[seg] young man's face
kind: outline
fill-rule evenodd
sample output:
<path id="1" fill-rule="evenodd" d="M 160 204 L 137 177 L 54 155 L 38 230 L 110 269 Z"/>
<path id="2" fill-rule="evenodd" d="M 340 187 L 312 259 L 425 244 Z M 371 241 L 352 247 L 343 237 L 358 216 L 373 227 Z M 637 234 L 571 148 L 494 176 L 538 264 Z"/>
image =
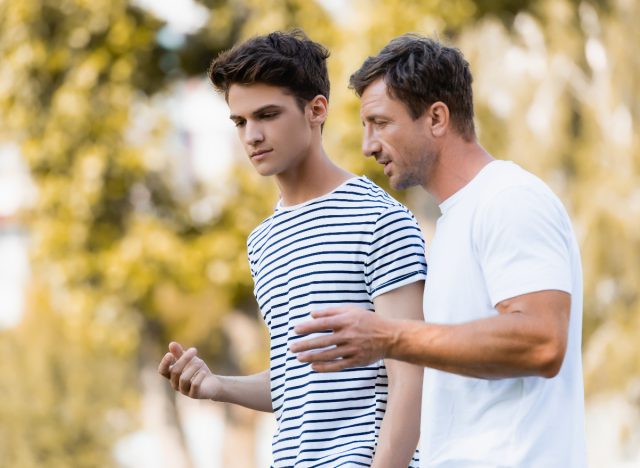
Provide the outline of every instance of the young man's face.
<path id="1" fill-rule="evenodd" d="M 247 154 L 257 171 L 264 176 L 281 174 L 299 164 L 309 152 L 312 142 L 312 128 L 307 117 L 307 109 L 303 112 L 298 105 L 294 96 L 283 88 L 258 83 L 247 85 L 232 84 L 228 93 L 228 101 L 231 117 L 237 128 L 239 137 Z"/>
<path id="2" fill-rule="evenodd" d="M 413 120 L 406 107 L 402 102 L 389 96 L 385 82 L 380 78 L 366 88 L 361 97 L 361 109 L 360 114 L 364 127 L 362 150 L 365 156 L 374 156 L 377 162 L 384 165 L 384 172 L 389 178 L 391 186 L 395 189 L 403 189 L 416 185 L 426 185 L 437 159 L 437 154 L 432 140 L 426 130 L 426 113 L 417 120 Z"/>

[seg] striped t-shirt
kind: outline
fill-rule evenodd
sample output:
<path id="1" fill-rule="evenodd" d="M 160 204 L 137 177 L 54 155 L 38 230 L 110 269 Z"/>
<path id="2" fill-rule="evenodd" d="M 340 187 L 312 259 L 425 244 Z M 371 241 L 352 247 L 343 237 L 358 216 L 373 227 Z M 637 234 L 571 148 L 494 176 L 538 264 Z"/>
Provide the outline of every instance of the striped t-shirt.
<path id="1" fill-rule="evenodd" d="M 274 214 L 259 225 L 248 238 L 248 255 L 255 286 L 254 292 L 263 317 L 269 329 L 271 345 L 270 360 L 271 396 L 278 427 L 272 441 L 274 467 L 332 467 L 370 466 L 387 401 L 387 376 L 383 360 L 363 368 L 353 368 L 334 373 L 315 373 L 308 363 L 300 363 L 289 349 L 291 341 L 310 337 L 297 336 L 292 328 L 297 324 L 310 319 L 310 311 L 348 304 L 374 310 L 373 299 L 380 294 L 426 278 L 425 245 L 417 223 L 409 211 L 365 177 L 354 177 L 324 196 L 290 207 L 277 206 Z M 410 466 L 418 466 L 417 452 Z"/>

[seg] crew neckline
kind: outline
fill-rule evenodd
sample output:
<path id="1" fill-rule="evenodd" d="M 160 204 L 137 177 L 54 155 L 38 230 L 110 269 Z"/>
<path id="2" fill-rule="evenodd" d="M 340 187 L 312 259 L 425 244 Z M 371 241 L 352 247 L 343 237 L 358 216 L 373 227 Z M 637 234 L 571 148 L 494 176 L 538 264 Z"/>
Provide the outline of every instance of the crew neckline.
<path id="1" fill-rule="evenodd" d="M 465 185 L 445 200 L 438 205 L 443 215 L 455 205 L 464 195 L 466 193 L 473 189 L 485 175 L 495 167 L 507 162 L 499 159 L 494 159 L 481 168 L 475 176 Z"/>
<path id="2" fill-rule="evenodd" d="M 356 176 L 354 175 L 330 191 L 324 194 L 319 196 L 294 205 L 288 205 L 286 206 L 282 205 L 282 198 L 280 197 L 277 202 L 275 210 L 278 211 L 292 211 L 303 207 L 312 203 L 320 201 L 331 196 L 337 191 L 342 188 L 348 185 L 355 180 L 366 179 L 366 176 Z"/>

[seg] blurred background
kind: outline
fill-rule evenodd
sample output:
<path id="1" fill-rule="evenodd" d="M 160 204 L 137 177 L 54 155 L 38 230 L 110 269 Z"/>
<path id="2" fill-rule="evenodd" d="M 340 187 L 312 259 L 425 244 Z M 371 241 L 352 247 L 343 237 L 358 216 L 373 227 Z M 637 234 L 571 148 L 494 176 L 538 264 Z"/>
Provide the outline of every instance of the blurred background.
<path id="1" fill-rule="evenodd" d="M 331 49 L 331 111 L 325 130 L 325 148 L 335 161 L 388 187 L 380 170 L 360 156 L 361 129 L 357 98 L 347 88 L 349 74 L 397 34 L 412 31 L 436 37 L 461 49 L 471 63 L 480 142 L 496 157 L 514 160 L 548 182 L 568 207 L 582 249 L 585 283 L 584 352 L 589 460 L 592 467 L 640 467 L 640 179 L 640 2 L 631 0 L 55 0 L 0 0 L 0 467 L 144 467 L 199 468 L 268 466 L 273 416 L 178 396 L 155 371 L 170 339 L 197 347 L 214 371 L 225 374 L 257 372 L 268 366 L 268 336 L 253 299 L 245 246 L 246 236 L 273 208 L 277 195 L 273 182 L 255 175 L 240 148 L 223 99 L 216 95 L 204 77 L 209 61 L 220 51 L 251 35 L 299 27 Z M 393 193 L 415 211 L 429 244 L 438 207 L 423 192 Z"/>

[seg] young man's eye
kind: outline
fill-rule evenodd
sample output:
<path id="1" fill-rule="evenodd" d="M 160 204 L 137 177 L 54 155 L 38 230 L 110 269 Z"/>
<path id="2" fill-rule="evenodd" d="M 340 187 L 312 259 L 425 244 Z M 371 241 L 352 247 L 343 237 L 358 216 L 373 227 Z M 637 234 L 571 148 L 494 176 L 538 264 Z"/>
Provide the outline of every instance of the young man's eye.
<path id="1" fill-rule="evenodd" d="M 276 116 L 280 114 L 277 112 L 269 112 L 261 115 L 261 118 L 266 119 L 268 119 L 276 117 Z"/>
<path id="2" fill-rule="evenodd" d="M 234 121 L 234 124 L 236 128 L 240 128 L 244 126 L 245 125 L 245 121 Z"/>

